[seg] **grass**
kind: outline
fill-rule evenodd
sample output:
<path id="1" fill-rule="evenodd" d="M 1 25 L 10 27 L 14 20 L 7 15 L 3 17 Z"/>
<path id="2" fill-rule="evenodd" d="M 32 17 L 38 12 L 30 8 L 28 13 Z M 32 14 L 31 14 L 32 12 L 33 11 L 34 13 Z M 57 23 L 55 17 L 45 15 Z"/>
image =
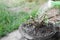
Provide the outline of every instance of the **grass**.
<path id="1" fill-rule="evenodd" d="M 0 37 L 2 37 L 15 30 L 19 28 L 20 25 L 24 22 L 29 19 L 30 15 L 26 12 L 20 11 L 22 12 L 17 13 L 11 12 L 13 11 L 8 11 L 6 7 L 3 5 L 1 5 L 0 8 Z M 32 10 L 31 14 L 34 18 L 35 16 L 35 15 L 37 11 L 38 10 Z"/>
<path id="2" fill-rule="evenodd" d="M 27 13 L 23 12 L 16 13 L 10 12 L 6 10 L 0 10 L 0 36 L 3 36 L 12 31 L 18 28 L 21 23 L 29 18 Z"/>

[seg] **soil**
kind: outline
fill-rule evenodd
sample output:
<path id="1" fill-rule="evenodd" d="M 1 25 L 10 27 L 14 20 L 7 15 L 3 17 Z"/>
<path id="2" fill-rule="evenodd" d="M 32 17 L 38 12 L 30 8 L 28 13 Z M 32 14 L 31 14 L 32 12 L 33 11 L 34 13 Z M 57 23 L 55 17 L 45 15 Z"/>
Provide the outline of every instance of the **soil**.
<path id="1" fill-rule="evenodd" d="M 54 36 L 55 32 L 54 25 L 51 23 L 45 24 L 47 23 L 42 22 L 44 23 L 40 24 L 38 22 L 34 22 L 36 23 L 30 21 L 30 22 L 23 24 L 20 28 L 20 30 L 22 30 L 22 32 L 23 32 L 34 38 L 48 38 L 52 36 L 51 34 L 53 34 Z M 21 32 L 21 31 L 20 31 L 20 32 Z"/>

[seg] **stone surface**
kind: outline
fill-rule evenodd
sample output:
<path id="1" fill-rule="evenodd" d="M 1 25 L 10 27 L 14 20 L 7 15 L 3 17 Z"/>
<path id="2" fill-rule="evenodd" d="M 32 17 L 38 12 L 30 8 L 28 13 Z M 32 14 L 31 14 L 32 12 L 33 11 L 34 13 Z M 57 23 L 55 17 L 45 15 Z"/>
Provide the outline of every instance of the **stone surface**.
<path id="1" fill-rule="evenodd" d="M 0 40 L 18 40 L 22 37 L 20 33 L 19 34 L 19 30 L 15 30 L 17 31 L 12 32 L 6 36 L 1 39 Z"/>

